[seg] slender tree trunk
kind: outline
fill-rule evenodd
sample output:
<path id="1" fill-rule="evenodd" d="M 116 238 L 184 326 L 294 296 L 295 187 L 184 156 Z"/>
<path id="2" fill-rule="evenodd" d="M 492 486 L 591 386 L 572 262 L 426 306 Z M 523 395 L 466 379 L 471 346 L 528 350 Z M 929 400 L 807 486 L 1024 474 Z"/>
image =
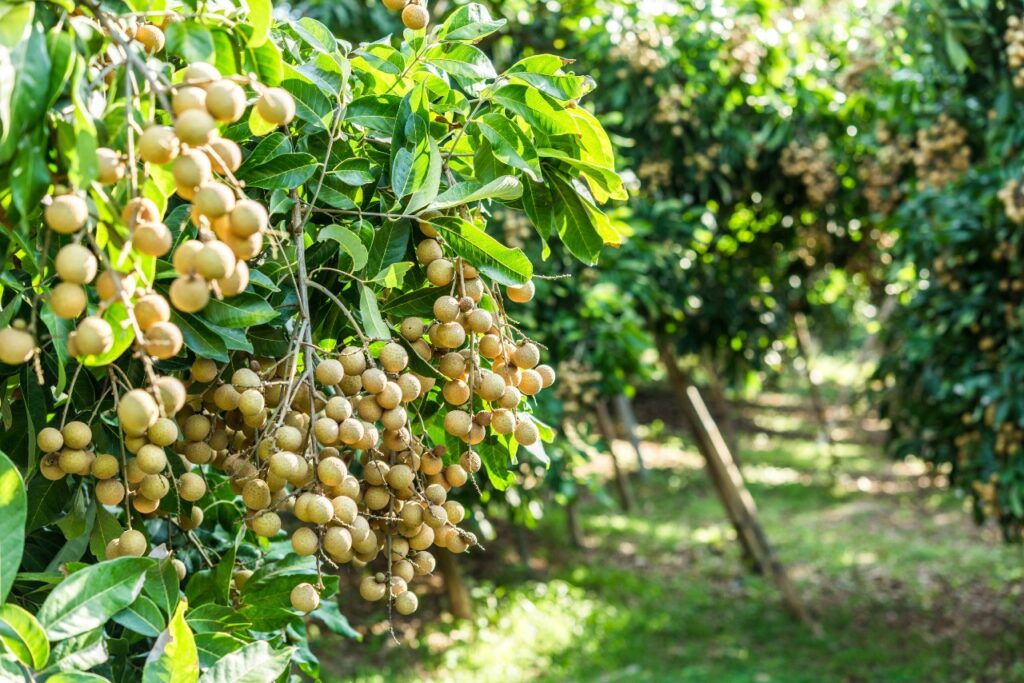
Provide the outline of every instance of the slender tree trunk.
<path id="1" fill-rule="evenodd" d="M 829 471 L 834 476 L 838 473 L 839 467 L 838 457 L 833 436 L 833 427 L 829 414 L 828 407 L 821 393 L 820 385 L 813 371 L 814 344 L 805 314 L 797 311 L 793 316 L 794 326 L 798 352 L 804 360 L 804 372 L 808 387 L 813 410 L 818 427 L 819 441 L 824 444 L 829 462 Z"/>
<path id="2" fill-rule="evenodd" d="M 637 423 L 630 399 L 623 393 L 619 393 L 614 400 L 617 414 L 625 432 L 625 434 L 635 452 L 638 464 L 638 470 L 640 477 L 645 479 L 647 476 L 647 469 L 644 460 L 639 439 L 637 433 Z"/>
<path id="3" fill-rule="evenodd" d="M 608 450 L 612 460 L 615 478 L 622 509 L 627 512 L 631 511 L 634 507 L 634 501 L 629 481 L 626 473 L 622 468 L 614 449 L 615 430 L 605 401 L 599 400 L 596 405 L 596 410 L 598 421 L 598 427 L 607 444 Z"/>
<path id="4" fill-rule="evenodd" d="M 764 572 L 773 579 L 781 595 L 784 606 L 793 616 L 807 623 L 813 623 L 789 578 L 785 568 L 776 556 L 759 521 L 756 506 L 719 430 L 696 388 L 679 367 L 672 345 L 665 338 L 658 338 L 658 347 L 671 384 L 707 465 L 707 469 L 741 541 Z"/>
<path id="5" fill-rule="evenodd" d="M 449 606 L 452 614 L 458 618 L 469 619 L 473 617 L 472 602 L 470 596 L 462 577 L 461 571 L 456 562 L 454 555 L 446 549 L 439 548 L 435 554 L 440 571 L 443 577 L 449 601 Z"/>
<path id="6" fill-rule="evenodd" d="M 570 541 L 575 548 L 580 549 L 586 548 L 586 542 L 578 516 L 578 496 L 574 495 L 569 501 L 565 507 L 566 520 Z"/>
<path id="7" fill-rule="evenodd" d="M 704 361 L 709 380 L 709 388 L 713 412 L 720 424 L 730 450 L 738 465 L 741 461 L 739 445 L 739 434 L 725 395 L 725 388 L 717 369 L 717 361 L 713 354 L 705 354 Z"/>

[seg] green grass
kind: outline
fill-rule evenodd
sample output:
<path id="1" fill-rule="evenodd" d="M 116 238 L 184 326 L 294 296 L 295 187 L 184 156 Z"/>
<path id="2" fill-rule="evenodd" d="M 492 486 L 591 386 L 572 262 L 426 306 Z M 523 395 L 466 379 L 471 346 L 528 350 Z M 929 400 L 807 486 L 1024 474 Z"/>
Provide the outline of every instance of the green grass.
<path id="1" fill-rule="evenodd" d="M 1024 583 L 1021 549 L 1002 545 L 993 530 L 974 528 L 951 492 L 929 488 L 913 468 L 889 466 L 870 446 L 844 444 L 840 448 L 842 475 L 833 483 L 819 447 L 813 442 L 757 438 L 744 443 L 744 468 L 768 535 L 822 629 L 821 637 L 783 612 L 773 584 L 742 570 L 732 531 L 701 471 L 658 469 L 644 482 L 634 481 L 641 507 L 630 515 L 592 501 L 580 510 L 590 549 L 568 548 L 563 512 L 552 505 L 530 542 L 535 578 L 528 578 L 514 555 L 512 538 L 489 542 L 487 557 L 468 564 L 477 614 L 472 623 L 443 618 L 424 623 L 399 646 L 380 634 L 358 643 L 321 642 L 326 680 L 385 681 L 785 681 L 1024 681 L 1024 664 L 1015 663 L 1024 625 L 1017 597 Z M 436 608 L 440 599 L 426 595 L 422 604 Z"/>

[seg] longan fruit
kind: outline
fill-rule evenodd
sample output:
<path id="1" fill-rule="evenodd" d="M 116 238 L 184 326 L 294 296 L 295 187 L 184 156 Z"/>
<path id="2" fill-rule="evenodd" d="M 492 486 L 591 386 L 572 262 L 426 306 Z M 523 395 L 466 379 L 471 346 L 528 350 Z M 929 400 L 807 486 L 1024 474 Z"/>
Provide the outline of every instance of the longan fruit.
<path id="1" fill-rule="evenodd" d="M 461 347 L 466 342 L 466 333 L 464 328 L 457 322 L 449 322 L 439 326 L 434 336 L 433 340 L 436 346 L 443 348 L 453 349 Z"/>
<path id="2" fill-rule="evenodd" d="M 229 79 L 222 79 L 209 84 L 206 89 L 206 109 L 213 117 L 219 121 L 231 123 L 239 120 L 244 113 L 246 105 L 246 96 L 244 90 L 238 85 Z"/>
<path id="3" fill-rule="evenodd" d="M 252 259 L 261 252 L 263 245 L 263 237 L 261 233 L 257 233 L 246 238 L 230 235 L 222 239 L 231 249 L 237 259 L 244 260 Z"/>
<path id="4" fill-rule="evenodd" d="M 408 354 L 404 347 L 395 342 L 388 342 L 381 350 L 379 359 L 382 367 L 387 372 L 397 373 L 403 371 L 408 364 L 409 359 Z"/>
<path id="5" fill-rule="evenodd" d="M 521 445 L 528 446 L 537 442 L 539 438 L 539 430 L 532 420 L 520 418 L 517 422 L 514 431 L 514 437 Z"/>
<path id="6" fill-rule="evenodd" d="M 134 40 L 140 43 L 148 54 L 154 54 L 163 50 L 165 43 L 165 36 L 162 30 L 156 26 L 151 24 L 142 24 L 135 29 Z"/>
<path id="7" fill-rule="evenodd" d="M 315 587 L 309 583 L 302 583 L 295 586 L 290 593 L 290 601 L 293 608 L 298 611 L 304 613 L 310 613 L 318 608 L 320 601 L 320 597 Z"/>
<path id="8" fill-rule="evenodd" d="M 275 441 L 278 447 L 285 451 L 300 452 L 304 444 L 304 438 L 302 432 L 294 426 L 284 425 L 277 429 L 275 433 Z"/>
<path id="9" fill-rule="evenodd" d="M 423 387 L 420 381 L 414 374 L 406 373 L 398 378 L 397 383 L 402 393 L 402 402 L 408 403 L 418 398 L 423 390 Z"/>
<path id="10" fill-rule="evenodd" d="M 171 249 L 173 242 L 173 236 L 166 224 L 153 222 L 143 222 L 138 224 L 132 234 L 132 244 L 136 250 L 143 254 L 159 258 L 167 254 Z"/>
<path id="11" fill-rule="evenodd" d="M 228 277 L 216 279 L 222 294 L 227 297 L 234 296 L 244 291 L 247 287 L 249 283 L 249 268 L 245 261 L 240 260 L 235 263 L 234 271 Z"/>
<path id="12" fill-rule="evenodd" d="M 346 445 L 353 445 L 360 441 L 364 436 L 366 431 L 362 422 L 354 418 L 348 418 L 340 423 L 339 428 L 339 440 Z"/>
<path id="13" fill-rule="evenodd" d="M 216 137 L 204 151 L 210 162 L 213 171 L 222 175 L 237 172 L 243 161 L 241 148 L 233 141 L 226 138 Z"/>
<path id="14" fill-rule="evenodd" d="M 447 512 L 441 505 L 430 505 L 427 509 L 424 516 L 424 523 L 428 526 L 435 529 L 443 527 L 447 522 Z"/>
<path id="15" fill-rule="evenodd" d="M 253 532 L 257 535 L 266 538 L 270 538 L 276 535 L 280 530 L 282 525 L 281 520 L 278 514 L 272 511 L 266 511 L 260 513 L 253 518 L 252 525 Z"/>
<path id="16" fill-rule="evenodd" d="M 445 468 L 444 472 L 444 476 L 449 485 L 455 488 L 465 485 L 468 479 L 468 475 L 465 469 L 460 464 L 452 464 Z"/>
<path id="17" fill-rule="evenodd" d="M 442 390 L 442 394 L 446 402 L 453 405 L 463 405 L 470 399 L 470 390 L 468 385 L 462 380 L 453 380 L 446 383 Z"/>
<path id="18" fill-rule="evenodd" d="M 480 308 L 476 308 L 467 314 L 466 319 L 467 325 L 471 331 L 477 334 L 484 334 L 493 327 L 493 318 L 490 312 Z"/>
<path id="19" fill-rule="evenodd" d="M 126 491 L 124 485 L 119 480 L 110 478 L 97 482 L 95 488 L 96 499 L 103 505 L 114 506 L 119 505 L 124 499 Z"/>
<path id="20" fill-rule="evenodd" d="M 187 531 L 197 528 L 201 525 L 204 519 L 204 513 L 202 508 L 198 506 L 193 506 L 188 517 L 180 516 L 177 519 L 178 526 Z"/>
<path id="21" fill-rule="evenodd" d="M 118 153 L 108 148 L 97 148 L 96 153 L 98 172 L 98 178 L 101 184 L 107 185 L 116 183 L 124 178 L 125 172 L 125 165 Z"/>
<path id="22" fill-rule="evenodd" d="M 402 615 L 411 615 L 418 609 L 418 598 L 415 594 L 408 590 L 403 592 L 395 598 L 394 602 L 395 610 Z M 406 14 L 403 11 L 403 20 Z"/>
<path id="23" fill-rule="evenodd" d="M 327 529 L 323 538 L 323 547 L 332 557 L 341 558 L 351 552 L 353 541 L 351 534 L 348 530 L 342 527 L 333 526 Z"/>
<path id="24" fill-rule="evenodd" d="M 293 476 L 298 466 L 297 464 L 298 456 L 288 451 L 279 451 L 271 456 L 269 463 L 269 471 L 275 475 L 284 479 L 288 479 Z"/>
<path id="25" fill-rule="evenodd" d="M 58 462 L 61 469 L 68 474 L 88 474 L 91 468 L 92 460 L 89 453 L 83 450 L 70 449 L 66 447 L 60 451 Z"/>
<path id="26" fill-rule="evenodd" d="M 268 483 L 261 479 L 254 479 L 247 482 L 243 488 L 242 495 L 243 501 L 249 509 L 256 510 L 261 510 L 270 507 L 272 500 L 271 492 Z"/>
<path id="27" fill-rule="evenodd" d="M 433 239 L 425 239 L 418 243 L 416 247 L 416 257 L 418 262 L 422 265 L 427 266 L 434 261 L 443 258 L 443 251 L 439 242 Z"/>
<path id="28" fill-rule="evenodd" d="M 372 394 L 377 394 L 383 391 L 387 384 L 387 377 L 384 372 L 376 368 L 370 368 L 362 372 L 361 376 L 363 389 Z"/>
<path id="29" fill-rule="evenodd" d="M 214 360 L 203 358 L 196 358 L 190 369 L 190 375 L 193 381 L 204 383 L 208 383 L 214 381 L 219 374 L 219 368 Z"/>
<path id="30" fill-rule="evenodd" d="M 379 582 L 377 576 L 367 576 L 360 582 L 359 591 L 361 597 L 365 600 L 371 602 L 379 601 L 384 598 L 387 592 L 387 588 L 382 578 Z"/>
<path id="31" fill-rule="evenodd" d="M 249 388 L 260 388 L 262 385 L 262 381 L 257 373 L 249 368 L 244 367 L 236 369 L 232 374 L 231 384 L 240 391 Z"/>
<path id="32" fill-rule="evenodd" d="M 197 501 L 203 497 L 208 489 L 205 481 L 202 476 L 192 472 L 188 472 L 181 475 L 178 480 L 178 494 L 184 500 L 191 502 Z"/>
<path id="33" fill-rule="evenodd" d="M 119 542 L 120 538 L 113 538 L 106 544 L 104 552 L 106 560 L 115 559 L 120 556 Z"/>
<path id="34" fill-rule="evenodd" d="M 238 410 L 244 415 L 250 416 L 258 414 L 263 411 L 266 405 L 265 399 L 263 395 L 258 389 L 250 388 L 240 394 L 238 402 Z"/>
<path id="35" fill-rule="evenodd" d="M 122 427 L 127 434 L 134 436 L 143 435 L 159 418 L 159 408 L 153 396 L 143 389 L 133 389 L 121 397 L 117 407 L 117 414 Z"/>
<path id="36" fill-rule="evenodd" d="M 543 388 L 547 388 L 553 385 L 556 379 L 556 374 L 554 369 L 550 365 L 542 364 L 533 369 L 541 376 Z"/>
<path id="37" fill-rule="evenodd" d="M 85 289 L 80 285 L 67 282 L 62 282 L 54 286 L 50 293 L 49 302 L 54 314 L 63 319 L 75 319 L 85 311 L 88 301 Z"/>
<path id="38" fill-rule="evenodd" d="M 432 573 L 436 567 L 436 561 L 434 557 L 430 552 L 420 551 L 412 555 L 410 559 L 414 566 L 417 575 L 427 575 Z"/>
<path id="39" fill-rule="evenodd" d="M 93 436 L 91 428 L 86 423 L 79 421 L 72 421 L 66 423 L 61 432 L 64 442 L 64 446 L 71 449 L 78 450 L 84 449 L 91 443 Z"/>
<path id="40" fill-rule="evenodd" d="M 175 159 L 171 170 L 177 187 L 193 190 L 209 180 L 212 175 L 212 168 L 209 158 L 199 150 L 187 150 Z"/>
<path id="41" fill-rule="evenodd" d="M 439 505 L 443 504 L 447 497 L 447 492 L 444 486 L 435 483 L 428 485 L 424 491 L 424 496 L 432 505 Z"/>
<path id="42" fill-rule="evenodd" d="M 543 387 L 543 380 L 540 374 L 533 369 L 523 370 L 521 378 L 518 384 L 518 389 L 524 394 L 528 396 L 533 396 L 540 392 Z"/>
<path id="43" fill-rule="evenodd" d="M 178 576 L 180 582 L 185 580 L 187 573 L 187 568 L 183 561 L 176 558 L 172 558 L 172 564 Z"/>
<path id="44" fill-rule="evenodd" d="M 291 539 L 292 547 L 295 553 L 301 556 L 307 556 L 315 554 L 319 548 L 319 540 L 315 531 L 308 527 L 300 527 L 293 532 Z"/>
<path id="45" fill-rule="evenodd" d="M 207 280 L 212 280 L 229 277 L 234 271 L 237 259 L 227 244 L 218 240 L 211 240 L 204 244 L 203 248 L 196 254 L 195 263 L 195 268 L 198 274 Z"/>
<path id="46" fill-rule="evenodd" d="M 506 294 L 508 299 L 516 303 L 526 303 L 532 300 L 535 294 L 535 285 L 531 280 L 522 285 L 506 287 Z"/>
<path id="47" fill-rule="evenodd" d="M 186 313 L 195 313 L 206 307 L 210 297 L 207 282 L 202 276 L 183 276 L 177 278 L 173 281 L 169 290 L 170 301 L 175 308 Z"/>
<path id="48" fill-rule="evenodd" d="M 295 116 L 295 101 L 289 92 L 282 88 L 266 88 L 256 102 L 256 107 L 261 117 L 268 122 L 279 126 L 289 124 Z"/>
<path id="49" fill-rule="evenodd" d="M 52 427 L 46 427 L 38 432 L 36 440 L 37 445 L 42 452 L 47 453 L 52 453 L 61 449 L 64 444 L 64 438 L 60 431 Z"/>
<path id="50" fill-rule="evenodd" d="M 158 474 L 165 470 L 167 466 L 167 461 L 166 454 L 163 448 L 150 444 L 145 444 L 138 452 L 134 461 L 133 461 L 140 471 L 148 475 Z"/>
<path id="51" fill-rule="evenodd" d="M 183 82 L 188 85 L 198 86 L 205 89 L 210 84 L 221 79 L 221 75 L 217 68 L 208 63 L 202 62 L 194 62 L 187 67 L 183 72 Z"/>
<path id="52" fill-rule="evenodd" d="M 467 364 L 466 359 L 462 354 L 455 352 L 449 352 L 440 358 L 438 365 L 438 370 L 447 377 L 453 379 L 457 379 L 462 377 L 466 374 Z"/>
<path id="53" fill-rule="evenodd" d="M 519 368 L 526 369 L 530 369 L 534 368 L 538 365 L 540 358 L 540 353 L 538 347 L 534 344 L 529 342 L 525 342 L 518 345 L 511 355 L 511 359 Z"/>
<path id="54" fill-rule="evenodd" d="M 123 532 L 118 539 L 118 551 L 120 556 L 142 556 L 146 551 L 148 544 L 144 535 L 139 530 L 130 529 Z"/>
<path id="55" fill-rule="evenodd" d="M 427 26 L 430 19 L 430 12 L 422 5 L 410 3 L 405 8 L 401 10 L 401 23 L 405 25 L 407 29 L 411 29 L 414 31 L 419 31 Z"/>
<path id="56" fill-rule="evenodd" d="M 433 312 L 435 317 L 439 322 L 446 323 L 455 321 L 459 316 L 461 311 L 458 300 L 451 296 L 445 295 L 434 301 L 433 308 Z"/>
<path id="57" fill-rule="evenodd" d="M 52 197 L 52 201 L 44 211 L 44 220 L 50 229 L 62 234 L 71 234 L 84 227 L 88 219 L 88 206 L 84 198 L 71 194 Z"/>
<path id="58" fill-rule="evenodd" d="M 367 367 L 365 354 L 360 347 L 350 346 L 342 350 L 339 358 L 346 375 L 361 375 Z"/>
<path id="59" fill-rule="evenodd" d="M 321 385 L 328 386 L 337 385 L 344 377 L 344 369 L 342 363 L 334 359 L 326 359 L 316 366 L 314 373 L 316 379 Z"/>
<path id="60" fill-rule="evenodd" d="M 442 470 L 444 465 L 442 457 L 433 451 L 427 451 L 421 456 L 420 465 L 420 471 L 424 474 L 428 476 L 439 474 Z"/>
<path id="61" fill-rule="evenodd" d="M 414 536 L 409 538 L 409 546 L 411 550 L 421 551 L 426 549 L 433 545 L 436 535 L 433 528 L 423 523 Z"/>
<path id="62" fill-rule="evenodd" d="M 163 475 L 157 474 L 148 474 L 139 485 L 139 492 L 141 496 L 151 501 L 159 501 L 169 493 L 170 485 L 167 479 Z"/>
<path id="63" fill-rule="evenodd" d="M 79 244 L 72 243 L 64 246 L 58 251 L 55 261 L 55 269 L 59 277 L 66 282 L 82 285 L 89 283 L 95 278 L 98 268 L 98 262 L 91 250 Z"/>
<path id="64" fill-rule="evenodd" d="M 407 5 L 407 0 L 383 0 L 383 3 L 386 8 L 392 11 L 401 11 Z"/>
<path id="65" fill-rule="evenodd" d="M 151 200 L 145 197 L 134 197 L 124 204 L 121 214 L 122 221 L 130 230 L 134 230 L 137 225 L 144 222 L 159 222 L 161 218 L 159 210 L 155 203 Z"/>
<path id="66" fill-rule="evenodd" d="M 36 347 L 35 341 L 32 335 L 23 329 L 24 325 L 23 321 L 16 321 L 9 327 L 0 328 L 0 362 L 15 365 L 27 362 L 31 359 Z"/>
<path id="67" fill-rule="evenodd" d="M 170 322 L 170 307 L 166 299 L 158 293 L 150 292 L 139 297 L 134 306 L 134 313 L 136 320 L 143 332 L 148 331 L 155 323 Z"/>
<path id="68" fill-rule="evenodd" d="M 175 377 L 166 376 L 157 378 L 155 387 L 158 404 L 162 407 L 165 414 L 169 416 L 173 416 L 181 410 L 185 403 L 187 393 L 184 385 L 180 380 Z"/>
<path id="69" fill-rule="evenodd" d="M 46 479 L 50 481 L 56 481 L 64 478 L 66 474 L 59 464 L 59 456 L 56 454 L 50 454 L 40 460 L 39 465 L 40 474 Z"/>
<path id="70" fill-rule="evenodd" d="M 428 281 L 435 286 L 446 286 L 450 284 L 454 278 L 454 265 L 450 260 L 442 258 L 433 261 L 426 267 L 426 276 Z"/>
<path id="71" fill-rule="evenodd" d="M 520 391 L 514 387 L 508 386 L 499 402 L 499 406 L 506 409 L 513 410 L 517 408 L 521 401 L 522 396 Z"/>
<path id="72" fill-rule="evenodd" d="M 339 422 L 343 421 L 352 416 L 352 410 L 351 403 L 344 396 L 333 396 L 327 402 L 324 407 L 325 415 L 330 418 Z"/>
<path id="73" fill-rule="evenodd" d="M 399 330 L 402 337 L 411 342 L 414 342 L 422 337 L 425 327 L 422 319 L 417 317 L 408 317 L 403 320 Z"/>
<path id="74" fill-rule="evenodd" d="M 158 165 L 164 165 L 171 162 L 177 157 L 180 150 L 180 143 L 172 128 L 160 125 L 154 125 L 147 128 L 139 138 L 138 147 L 140 157 L 146 162 Z"/>
<path id="75" fill-rule="evenodd" d="M 148 354 L 160 360 L 165 360 L 175 356 L 182 350 L 184 342 L 182 333 L 179 327 L 171 322 L 155 322 L 145 332 L 145 348 Z"/>
<path id="76" fill-rule="evenodd" d="M 215 219 L 226 215 L 235 208 L 235 195 L 227 185 L 216 181 L 208 181 L 198 186 L 193 199 L 193 206 L 199 213 L 211 219 Z M 236 259 L 232 258 L 232 262 Z"/>
<path id="77" fill-rule="evenodd" d="M 335 457 L 321 459 L 317 466 L 317 477 L 322 484 L 329 487 L 334 487 L 340 484 L 348 473 L 347 467 L 342 459 Z"/>
<path id="78" fill-rule="evenodd" d="M 76 328 L 76 345 L 81 355 L 100 355 L 106 353 L 113 347 L 114 339 L 113 329 L 107 321 L 98 316 L 90 316 L 83 319 Z"/>
<path id="79" fill-rule="evenodd" d="M 147 439 L 156 446 L 165 447 L 173 445 L 179 436 L 179 430 L 176 422 L 170 418 L 164 417 L 159 417 L 147 431 Z"/>
<path id="80" fill-rule="evenodd" d="M 267 230 L 269 223 L 269 218 L 266 208 L 259 202 L 248 199 L 244 199 L 237 202 L 230 213 L 230 230 L 239 237 L 246 237 Z"/>
<path id="81" fill-rule="evenodd" d="M 200 109 L 189 109 L 180 113 L 174 124 L 174 131 L 180 141 L 191 146 L 196 147 L 210 143 L 216 131 L 216 122 L 210 114 Z"/>

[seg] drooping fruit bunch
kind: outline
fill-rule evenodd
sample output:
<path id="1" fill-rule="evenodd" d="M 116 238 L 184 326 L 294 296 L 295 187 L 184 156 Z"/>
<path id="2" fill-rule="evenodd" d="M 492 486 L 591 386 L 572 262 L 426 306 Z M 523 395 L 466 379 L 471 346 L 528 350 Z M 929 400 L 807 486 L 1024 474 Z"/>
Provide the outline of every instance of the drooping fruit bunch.
<path id="1" fill-rule="evenodd" d="M 861 181 L 864 196 L 872 213 L 887 215 L 895 209 L 903 196 L 900 186 L 900 182 L 904 169 L 912 159 L 910 138 L 903 136 L 894 136 L 885 128 L 880 126 L 875 133 L 876 140 L 880 145 L 873 154 L 860 161 L 857 171 L 857 177 Z"/>
<path id="2" fill-rule="evenodd" d="M 830 144 L 827 135 L 820 134 L 810 146 L 794 140 L 782 151 L 780 162 L 783 173 L 787 176 L 799 179 L 809 200 L 814 204 L 819 205 L 826 203 L 839 188 L 839 181 L 835 171 L 835 165 L 829 150 Z"/>
<path id="3" fill-rule="evenodd" d="M 927 186 L 939 188 L 958 179 L 969 168 L 971 151 L 967 143 L 967 131 L 956 121 L 943 112 L 932 125 L 918 130 L 916 136 L 917 148 L 914 153 L 914 161 L 917 177 Z"/>
<path id="4" fill-rule="evenodd" d="M 997 193 L 998 197 L 1002 203 L 1007 217 L 1014 223 L 1019 224 L 1024 223 L 1024 190 L 1019 179 L 1011 177 Z"/>
<path id="5" fill-rule="evenodd" d="M 1024 26 L 1019 16 L 1009 16 L 1007 20 L 1007 27 L 1004 37 L 1006 48 L 1007 63 L 1011 71 L 1013 84 L 1017 88 L 1024 88 Z"/>

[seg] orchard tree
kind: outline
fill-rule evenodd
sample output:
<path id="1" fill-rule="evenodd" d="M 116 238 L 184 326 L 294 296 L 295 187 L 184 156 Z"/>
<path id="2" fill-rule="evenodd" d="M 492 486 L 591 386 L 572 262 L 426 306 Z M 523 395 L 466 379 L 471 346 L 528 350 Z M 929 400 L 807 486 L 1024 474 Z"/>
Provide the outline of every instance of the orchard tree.
<path id="1" fill-rule="evenodd" d="M 475 43 L 503 26 L 478 5 L 462 6 L 433 28 L 422 3 L 386 2 L 408 27 L 402 36 L 352 46 L 311 18 L 276 22 L 268 0 L 237 2 L 0 2 L 0 255 L 0 355 L 2 442 L 0 457 L 0 614 L 5 678 L 85 671 L 109 680 L 274 680 L 295 666 L 315 678 L 319 667 L 306 642 L 304 614 L 341 633 L 352 634 L 334 599 L 342 564 L 362 574 L 361 599 L 386 602 L 389 617 L 417 610 L 413 579 L 434 571 L 436 551 L 462 553 L 479 546 L 462 505 L 449 496 L 480 476 L 503 488 L 524 449 L 540 453 L 552 432 L 532 411 L 537 396 L 555 383 L 555 372 L 515 319 L 535 296 L 534 265 L 522 250 L 504 245 L 488 221 L 496 206 L 529 214 L 539 234 L 588 264 L 622 238 L 599 204 L 624 195 L 607 134 L 579 100 L 592 86 L 556 55 L 536 54 L 499 73 Z"/>

